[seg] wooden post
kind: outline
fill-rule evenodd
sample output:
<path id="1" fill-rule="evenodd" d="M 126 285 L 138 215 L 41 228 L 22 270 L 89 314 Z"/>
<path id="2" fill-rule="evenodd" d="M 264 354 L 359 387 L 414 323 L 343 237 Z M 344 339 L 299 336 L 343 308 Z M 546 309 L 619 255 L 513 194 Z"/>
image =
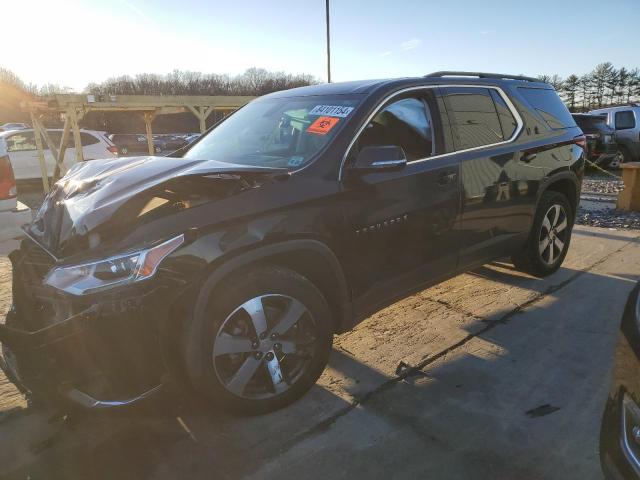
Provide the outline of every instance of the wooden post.
<path id="1" fill-rule="evenodd" d="M 61 173 L 60 164 L 64 165 L 64 157 L 66 153 L 70 128 L 70 116 L 68 110 L 65 116 L 65 120 L 59 148 L 59 158 L 56 159 L 56 164 L 54 169 L 53 178 L 54 182 L 61 177 Z"/>
<path id="2" fill-rule="evenodd" d="M 621 164 L 623 171 L 622 177 L 624 185 L 624 189 L 618 194 L 617 208 L 624 210 L 631 210 L 640 211 L 640 162 L 630 162 Z"/>
<path id="3" fill-rule="evenodd" d="M 206 131 L 206 120 L 211 114 L 214 110 L 213 106 L 210 106 L 206 107 L 201 107 L 201 112 L 202 118 L 200 123 L 201 133 L 203 135 Z"/>
<path id="4" fill-rule="evenodd" d="M 206 117 L 203 116 L 203 112 L 201 111 L 200 107 L 195 107 L 187 104 L 187 108 L 197 117 L 199 121 L 199 125 L 201 134 L 205 132 L 206 128 Z"/>
<path id="5" fill-rule="evenodd" d="M 154 118 L 154 114 L 149 112 L 145 112 L 143 116 L 144 116 L 144 120 L 146 129 L 146 136 L 147 138 L 149 155 L 154 155 L 155 151 L 153 140 L 151 124 Z"/>
<path id="6" fill-rule="evenodd" d="M 71 117 L 71 124 L 73 129 L 75 150 L 76 162 L 84 162 L 83 149 L 79 127 L 78 120 L 77 112 L 75 107 L 70 109 Z"/>
<path id="7" fill-rule="evenodd" d="M 34 136 L 38 153 L 40 167 L 44 192 L 49 194 L 50 188 L 48 180 L 48 175 L 46 167 L 43 144 L 42 145 L 42 140 L 38 126 L 40 124 L 36 120 L 36 118 L 33 112 L 34 111 L 30 111 L 30 117 L 34 132 Z"/>
<path id="8" fill-rule="evenodd" d="M 45 142 L 48 148 L 56 161 L 56 165 L 58 165 L 62 174 L 66 173 L 66 168 L 64 164 L 58 163 L 59 155 L 58 148 L 52 140 L 43 124 L 42 124 L 38 118 L 34 117 L 33 120 L 34 128 L 36 124 L 37 125 L 41 135 Z"/>

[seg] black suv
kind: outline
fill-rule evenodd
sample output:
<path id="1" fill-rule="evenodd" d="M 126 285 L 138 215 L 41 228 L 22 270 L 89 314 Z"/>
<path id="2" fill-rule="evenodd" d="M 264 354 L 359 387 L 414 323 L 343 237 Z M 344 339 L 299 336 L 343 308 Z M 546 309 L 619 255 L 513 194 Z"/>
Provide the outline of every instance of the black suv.
<path id="1" fill-rule="evenodd" d="M 96 408 L 130 404 L 157 391 L 168 378 L 181 380 L 212 400 L 239 411 L 266 412 L 289 404 L 312 386 L 326 366 L 334 333 L 346 330 L 379 309 L 407 295 L 499 257 L 511 256 L 516 267 L 541 277 L 557 271 L 567 253 L 584 169 L 585 138 L 552 87 L 535 79 L 493 74 L 441 72 L 424 77 L 318 85 L 279 92 L 257 99 L 216 125 L 208 134 L 169 157 L 143 157 L 88 161 L 73 167 L 46 198 L 18 251 L 12 252 L 14 305 L 0 331 L 5 369 L 10 379 L 29 394 L 68 399 Z"/>
<path id="2" fill-rule="evenodd" d="M 615 140 L 615 130 L 606 124 L 607 119 L 605 115 L 583 114 L 572 114 L 574 119 L 585 135 L 587 142 L 587 149 L 585 153 L 586 159 L 600 166 L 608 166 L 616 161 L 618 149 L 618 145 Z"/>

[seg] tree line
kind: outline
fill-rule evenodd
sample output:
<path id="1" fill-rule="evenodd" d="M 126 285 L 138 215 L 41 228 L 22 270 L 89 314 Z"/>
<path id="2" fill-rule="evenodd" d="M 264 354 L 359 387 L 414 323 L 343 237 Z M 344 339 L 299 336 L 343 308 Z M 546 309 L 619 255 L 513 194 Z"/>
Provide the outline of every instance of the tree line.
<path id="1" fill-rule="evenodd" d="M 320 83 L 317 79 L 307 74 L 290 74 L 283 72 L 273 72 L 260 68 L 250 68 L 240 75 L 232 76 L 224 74 L 206 73 L 176 70 L 166 75 L 145 73 L 132 76 L 127 75 L 111 78 L 99 83 L 91 83 L 84 89 L 84 93 L 126 95 L 236 95 L 260 96 L 271 92 Z M 552 85 L 558 92 L 571 111 L 585 111 L 606 106 L 640 101 L 640 72 L 638 68 L 629 69 L 625 67 L 616 68 L 609 61 L 597 65 L 591 72 L 581 75 L 572 74 L 565 78 L 555 75 L 539 75 L 539 79 Z M 56 93 L 69 93 L 70 88 L 52 84 L 38 85 L 25 83 L 11 71 L 0 67 L 0 83 L 12 86 L 32 96 L 45 96 Z"/>
<path id="2" fill-rule="evenodd" d="M 609 106 L 634 102 L 640 100 L 640 72 L 638 68 L 628 69 L 624 67 L 617 69 L 609 62 L 599 63 L 591 72 L 580 76 L 572 74 L 563 79 L 558 75 L 541 75 L 537 77 L 541 80 L 552 85 L 572 112 L 584 111 Z"/>
<path id="3" fill-rule="evenodd" d="M 283 72 L 272 72 L 259 68 L 250 68 L 240 75 L 234 76 L 223 74 L 206 74 L 198 72 L 175 70 L 167 75 L 149 74 L 127 75 L 108 79 L 100 83 L 93 83 L 87 86 L 86 91 L 93 94 L 138 95 L 235 95 L 258 96 L 281 90 L 319 83 L 313 76 L 305 74 L 290 74 Z"/>

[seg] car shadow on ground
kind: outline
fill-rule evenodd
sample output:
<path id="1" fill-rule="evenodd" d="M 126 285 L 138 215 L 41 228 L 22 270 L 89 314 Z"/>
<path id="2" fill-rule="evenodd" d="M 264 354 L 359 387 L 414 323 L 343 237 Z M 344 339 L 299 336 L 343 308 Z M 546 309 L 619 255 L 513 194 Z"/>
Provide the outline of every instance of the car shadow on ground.
<path id="1" fill-rule="evenodd" d="M 272 414 L 254 417 L 240 417 L 221 412 L 180 388 L 169 389 L 163 396 L 139 407 L 115 412 L 71 413 L 64 417 L 35 408 L 0 420 L 0 477 L 10 479 L 236 478 L 255 475 L 265 478 L 335 478 L 378 477 L 386 471 L 403 477 L 442 478 L 599 478 L 597 459 L 597 426 L 607 390 L 611 356 L 626 295 L 634 286 L 628 274 L 605 275 L 565 268 L 549 279 L 539 280 L 518 273 L 508 264 L 497 262 L 471 272 L 475 276 L 528 290 L 541 296 L 522 308 L 493 310 L 470 329 L 468 336 L 452 346 L 441 345 L 416 368 L 398 369 L 399 376 L 381 373 L 390 369 L 335 348 L 322 382 L 297 403 Z M 598 295 L 616 298 L 613 310 L 610 303 L 594 301 L 592 287 L 597 286 Z"/>

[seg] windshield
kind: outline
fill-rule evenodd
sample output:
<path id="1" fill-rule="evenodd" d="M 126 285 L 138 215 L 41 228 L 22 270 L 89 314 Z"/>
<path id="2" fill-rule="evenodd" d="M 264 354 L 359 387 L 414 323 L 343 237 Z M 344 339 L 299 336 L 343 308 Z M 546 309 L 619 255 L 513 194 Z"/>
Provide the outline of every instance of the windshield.
<path id="1" fill-rule="evenodd" d="M 333 95 L 329 96 L 297 97 L 268 99 L 254 101 L 241 109 L 219 125 L 185 154 L 185 158 L 214 160 L 218 161 L 256 166 L 273 167 L 299 168 L 307 163 L 334 138 L 337 133 L 352 116 L 360 100 L 360 96 Z"/>

